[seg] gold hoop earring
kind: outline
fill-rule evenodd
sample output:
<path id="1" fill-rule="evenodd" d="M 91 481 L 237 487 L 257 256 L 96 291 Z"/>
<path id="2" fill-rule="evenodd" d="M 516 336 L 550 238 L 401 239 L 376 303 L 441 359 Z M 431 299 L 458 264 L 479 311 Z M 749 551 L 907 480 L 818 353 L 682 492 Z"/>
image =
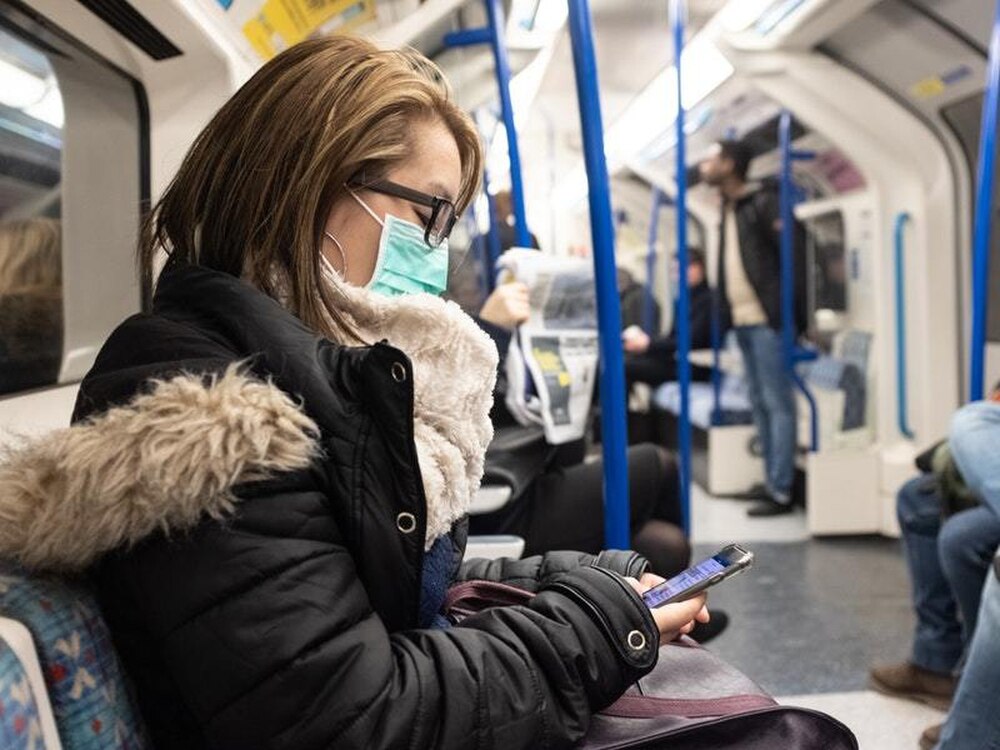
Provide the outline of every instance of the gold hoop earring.
<path id="1" fill-rule="evenodd" d="M 346 279 L 347 271 L 347 257 L 341 244 L 332 233 L 326 230 L 323 234 L 333 242 L 341 256 L 343 269 L 339 274 L 342 280 Z"/>

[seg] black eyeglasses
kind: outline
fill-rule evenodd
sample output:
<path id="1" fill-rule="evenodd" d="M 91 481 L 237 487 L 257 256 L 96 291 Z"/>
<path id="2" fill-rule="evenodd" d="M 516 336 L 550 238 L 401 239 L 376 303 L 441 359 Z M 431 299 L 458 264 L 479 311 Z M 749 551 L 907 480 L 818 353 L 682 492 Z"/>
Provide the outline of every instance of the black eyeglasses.
<path id="1" fill-rule="evenodd" d="M 351 183 L 351 187 L 370 190 L 382 194 L 400 198 L 422 206 L 431 208 L 431 215 L 425 226 L 425 242 L 431 247 L 438 247 L 448 238 L 457 220 L 457 215 L 454 203 L 448 199 L 438 196 L 433 196 L 387 180 L 378 180 L 371 182 L 359 182 Z"/>

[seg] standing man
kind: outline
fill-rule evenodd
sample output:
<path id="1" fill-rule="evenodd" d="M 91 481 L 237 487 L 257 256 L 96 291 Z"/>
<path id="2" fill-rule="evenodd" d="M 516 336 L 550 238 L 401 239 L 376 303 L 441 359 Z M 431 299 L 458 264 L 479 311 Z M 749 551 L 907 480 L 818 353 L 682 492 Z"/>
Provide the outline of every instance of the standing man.
<path id="1" fill-rule="evenodd" d="M 755 423 L 765 461 L 767 499 L 748 510 L 749 516 L 772 516 L 790 512 L 795 465 L 796 441 L 796 407 L 792 381 L 784 365 L 781 331 L 780 207 L 776 191 L 746 183 L 747 173 L 753 154 L 744 142 L 720 141 L 712 155 L 699 165 L 700 175 L 705 182 L 719 190 L 723 203 L 718 275 L 720 304 L 726 309 L 742 352 Z M 800 259 L 795 268 L 796 333 L 805 330 L 805 264 Z M 795 258 L 802 258 L 799 251 L 804 245 L 804 230 L 797 224 Z"/>

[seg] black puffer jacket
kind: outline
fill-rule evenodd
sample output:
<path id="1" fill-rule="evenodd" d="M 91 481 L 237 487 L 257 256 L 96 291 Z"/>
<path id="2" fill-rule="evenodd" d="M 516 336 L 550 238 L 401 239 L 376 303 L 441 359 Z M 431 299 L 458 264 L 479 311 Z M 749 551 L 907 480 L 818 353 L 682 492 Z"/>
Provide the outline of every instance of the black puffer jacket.
<path id="1" fill-rule="evenodd" d="M 112 416 L 119 430 L 105 463 L 113 467 L 139 450 L 167 474 L 180 465 L 183 476 L 116 479 L 150 491 L 121 522 L 128 544 L 106 554 L 91 570 L 105 614 L 158 749 L 231 748 L 338 748 L 567 748 L 585 733 L 591 713 L 611 702 L 656 661 L 658 640 L 651 614 L 618 574 L 638 575 L 646 562 L 633 553 L 606 553 L 597 559 L 567 552 L 519 561 L 458 563 L 465 543 L 461 529 L 455 530 L 455 578 L 503 581 L 540 592 L 528 606 L 489 610 L 446 630 L 417 630 L 426 505 L 413 441 L 411 367 L 407 357 L 387 343 L 349 349 L 318 338 L 268 297 L 229 275 L 192 267 L 172 267 L 161 276 L 152 314 L 131 317 L 113 333 L 82 385 L 74 419 L 93 429 Z M 316 425 L 311 461 L 286 471 L 273 452 L 295 453 L 295 403 Z M 202 510 L 186 490 L 194 480 L 207 487 L 233 483 L 233 508 L 217 497 Z M 195 447 L 194 455 L 173 455 L 177 443 Z M 249 443 L 257 458 L 243 460 L 240 441 Z M 156 513 L 155 530 L 132 532 Z M 183 432 L 171 434 L 166 426 L 182 418 Z M 184 524 L 175 519 L 193 513 L 201 520 Z M 243 376 L 226 368 L 245 361 Z M 106 410 L 133 401 L 132 411 Z M 270 466 L 270 479 L 250 466 Z M 167 379 L 168 385 L 150 387 L 151 378 Z"/>
<path id="2" fill-rule="evenodd" d="M 740 248 L 740 255 L 746 275 L 758 298 L 767 317 L 768 325 L 776 331 L 781 331 L 781 263 L 780 240 L 781 221 L 779 195 L 772 185 L 766 185 L 737 200 L 734 205 Z M 801 223 L 795 220 L 793 236 L 793 280 L 794 320 L 797 333 L 805 332 L 808 322 L 806 232 Z M 722 307 L 723 328 L 728 327 L 731 317 L 728 308 L 725 267 L 725 217 L 720 228 L 720 251 L 718 257 L 719 302 Z"/>

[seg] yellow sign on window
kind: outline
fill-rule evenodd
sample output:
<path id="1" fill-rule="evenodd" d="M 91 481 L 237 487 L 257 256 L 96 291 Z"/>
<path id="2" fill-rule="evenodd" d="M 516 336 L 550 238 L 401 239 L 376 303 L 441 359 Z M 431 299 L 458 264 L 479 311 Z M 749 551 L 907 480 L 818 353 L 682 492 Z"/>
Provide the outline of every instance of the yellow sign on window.
<path id="1" fill-rule="evenodd" d="M 318 31 L 328 33 L 347 31 L 375 18 L 375 0 L 266 0 L 258 12 L 243 25 L 243 32 L 259 55 L 266 60 Z"/>

